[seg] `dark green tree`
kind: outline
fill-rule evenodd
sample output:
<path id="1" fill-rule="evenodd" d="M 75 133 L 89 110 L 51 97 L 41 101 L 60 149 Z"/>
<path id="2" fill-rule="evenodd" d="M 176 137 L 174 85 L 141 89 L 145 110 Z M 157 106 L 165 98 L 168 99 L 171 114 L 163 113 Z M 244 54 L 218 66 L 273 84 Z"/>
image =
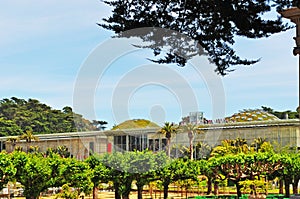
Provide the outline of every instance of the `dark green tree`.
<path id="1" fill-rule="evenodd" d="M 34 134 L 57 133 L 83 131 L 95 130 L 95 128 L 91 123 L 91 122 L 83 118 L 82 115 L 73 112 L 72 108 L 67 106 L 60 110 L 56 110 L 47 105 L 42 103 L 35 99 L 30 99 L 26 100 L 13 97 L 10 99 L 6 99 L 0 100 L 0 136 L 7 136 L 20 135 L 27 130 L 31 130 Z"/>
<path id="2" fill-rule="evenodd" d="M 5 136 L 14 136 L 22 134 L 22 129 L 12 120 L 8 120 L 4 118 L 1 118 L 0 116 L 0 137 Z"/>
<path id="3" fill-rule="evenodd" d="M 275 6 L 278 10 L 292 6 L 292 0 L 262 0 L 258 1 L 246 0 L 234 0 L 230 1 L 222 0 L 204 0 L 199 1 L 191 0 L 171 0 L 159 1 L 151 0 L 147 1 L 141 0 L 108 0 L 103 1 L 112 8 L 112 15 L 104 19 L 100 26 L 116 33 L 120 37 L 138 37 L 149 44 L 140 47 L 145 47 L 153 50 L 155 56 L 164 57 L 152 61 L 160 63 L 175 63 L 183 67 L 189 59 L 194 56 L 203 54 L 202 47 L 210 58 L 217 66 L 216 70 L 219 74 L 224 75 L 232 70 L 229 66 L 242 65 L 248 65 L 256 63 L 259 60 L 248 60 L 239 57 L 233 48 L 235 42 L 237 37 L 256 38 L 268 37 L 270 35 L 284 31 L 290 27 L 284 24 L 279 16 L 274 19 L 269 19 L 263 16 L 272 10 Z M 194 46 L 196 44 L 182 38 L 180 34 L 183 34 L 197 42 L 202 48 Z M 124 32 L 133 29 L 147 27 L 154 27 L 150 30 L 142 29 L 128 33 Z M 169 29 L 178 33 L 178 34 L 170 34 Z M 164 56 L 163 54 L 166 47 L 168 47 Z M 297 4 L 298 0 L 293 2 Z"/>
<path id="4" fill-rule="evenodd" d="M 103 121 L 93 120 L 92 123 L 95 127 L 97 130 L 105 130 L 106 126 L 108 123 L 109 122 Z"/>

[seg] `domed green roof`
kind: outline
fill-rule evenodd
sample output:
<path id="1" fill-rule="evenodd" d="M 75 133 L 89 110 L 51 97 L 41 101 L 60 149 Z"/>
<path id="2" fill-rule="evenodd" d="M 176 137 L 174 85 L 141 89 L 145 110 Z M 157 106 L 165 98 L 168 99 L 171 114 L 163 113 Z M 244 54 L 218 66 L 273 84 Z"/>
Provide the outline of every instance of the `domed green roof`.
<path id="1" fill-rule="evenodd" d="M 260 121 L 266 121 L 279 120 L 279 118 L 274 115 L 262 110 L 258 109 L 248 109 L 246 110 L 240 111 L 239 113 L 235 113 L 235 114 L 225 119 L 229 122 L 243 122 Z"/>
<path id="2" fill-rule="evenodd" d="M 152 128 L 159 127 L 159 125 L 148 120 L 142 119 L 134 119 L 132 120 L 128 120 L 121 123 L 113 127 L 112 130 L 123 129 L 127 129 L 144 128 Z"/>

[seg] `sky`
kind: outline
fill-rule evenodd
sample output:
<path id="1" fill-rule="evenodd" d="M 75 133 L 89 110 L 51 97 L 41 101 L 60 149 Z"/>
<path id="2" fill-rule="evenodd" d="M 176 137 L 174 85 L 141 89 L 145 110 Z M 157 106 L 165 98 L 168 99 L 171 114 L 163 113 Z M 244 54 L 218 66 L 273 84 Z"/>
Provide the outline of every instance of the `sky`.
<path id="1" fill-rule="evenodd" d="M 253 109 L 267 106 L 280 111 L 290 110 L 294 111 L 298 106 L 299 70 L 297 57 L 293 56 L 292 51 L 294 43 L 295 28 L 266 38 L 255 40 L 251 39 L 239 38 L 234 46 L 238 54 L 245 58 L 254 59 L 261 58 L 260 62 L 251 66 L 236 67 L 235 71 L 222 78 L 213 72 L 214 66 L 207 61 L 207 57 L 203 56 L 191 60 L 184 69 L 173 65 L 164 66 L 155 64 L 147 60 L 152 55 L 150 51 L 137 49 L 130 45 L 138 41 L 133 40 L 111 39 L 112 33 L 98 26 L 102 18 L 110 15 L 110 9 L 99 0 L 78 0 L 68 1 L 46 0 L 42 1 L 34 0 L 2 0 L 0 4 L 0 99 L 6 98 L 17 97 L 25 99 L 34 98 L 56 109 L 61 109 L 65 106 L 72 106 L 75 112 L 82 114 L 84 118 L 109 121 L 108 128 L 127 119 L 148 119 L 161 124 L 166 121 L 179 122 L 183 116 L 187 116 L 189 112 L 202 111 L 207 119 L 214 119 L 229 116 L 243 109 Z"/>

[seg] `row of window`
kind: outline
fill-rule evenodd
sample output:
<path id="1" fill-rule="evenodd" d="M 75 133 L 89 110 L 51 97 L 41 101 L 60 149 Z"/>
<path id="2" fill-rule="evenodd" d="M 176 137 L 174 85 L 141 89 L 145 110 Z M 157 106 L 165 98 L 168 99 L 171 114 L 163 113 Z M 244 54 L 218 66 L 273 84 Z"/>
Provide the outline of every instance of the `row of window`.
<path id="1" fill-rule="evenodd" d="M 137 150 L 141 151 L 147 149 L 154 151 L 164 150 L 166 146 L 166 139 L 148 139 L 147 135 L 143 134 L 144 135 L 138 135 L 134 136 L 130 135 L 116 136 L 114 136 L 114 150 L 117 151 L 132 151 Z"/>

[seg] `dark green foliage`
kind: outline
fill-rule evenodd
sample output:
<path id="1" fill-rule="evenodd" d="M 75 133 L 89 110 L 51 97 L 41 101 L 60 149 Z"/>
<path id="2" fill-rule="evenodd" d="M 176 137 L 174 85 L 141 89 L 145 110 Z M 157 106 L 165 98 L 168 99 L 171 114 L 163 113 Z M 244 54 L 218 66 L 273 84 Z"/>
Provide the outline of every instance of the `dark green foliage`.
<path id="1" fill-rule="evenodd" d="M 66 132 L 83 131 L 93 130 L 96 128 L 89 121 L 85 119 L 80 115 L 73 112 L 71 107 L 64 107 L 62 111 L 53 109 L 51 107 L 44 104 L 34 99 L 30 99 L 27 101 L 23 99 L 19 99 L 15 97 L 10 98 L 12 99 L 4 99 L 0 101 L 0 136 L 5 136 L 20 135 L 28 130 L 33 132 L 35 134 L 58 133 Z"/>
<path id="2" fill-rule="evenodd" d="M 22 132 L 21 128 L 17 125 L 14 121 L 5 119 L 1 117 L 0 118 L 0 136 L 11 136 L 20 135 Z"/>
<path id="3" fill-rule="evenodd" d="M 207 53 L 209 57 L 217 66 L 216 70 L 219 74 L 223 75 L 231 71 L 230 66 L 241 65 L 248 65 L 256 63 L 259 60 L 248 60 L 239 57 L 233 48 L 237 36 L 249 38 L 258 38 L 267 37 L 271 35 L 285 30 L 290 27 L 283 23 L 280 17 L 273 19 L 268 19 L 263 15 L 270 12 L 273 6 L 278 10 L 292 6 L 292 2 L 288 0 L 261 0 L 257 1 L 249 0 L 181 0 L 167 0 L 163 1 L 151 0 L 117 0 L 109 1 L 103 1 L 112 8 L 112 14 L 110 17 L 103 19 L 104 23 L 98 24 L 103 28 L 114 31 L 120 37 L 138 37 L 147 42 L 147 46 L 136 46 L 139 47 L 145 47 L 153 50 L 154 56 L 163 57 L 152 61 L 160 63 L 175 63 L 181 66 L 185 66 L 186 62 L 195 55 L 202 55 L 203 51 L 200 47 L 196 47 L 195 43 L 189 43 L 188 39 L 179 40 L 182 34 L 196 41 Z M 133 29 L 147 27 L 156 27 L 156 29 L 148 30 L 142 29 L 136 30 L 129 33 L 123 32 Z M 175 31 L 180 34 L 171 35 L 165 30 L 170 30 Z M 298 5 L 299 1 L 294 1 L 293 3 Z M 168 50 L 164 51 L 167 46 Z"/>
<path id="4" fill-rule="evenodd" d="M 280 119 L 286 119 L 286 116 L 287 114 L 289 119 L 294 119 L 299 118 L 299 114 L 296 109 L 296 111 L 287 110 L 285 111 L 276 111 L 269 107 L 262 106 L 262 108 L 263 110 L 276 116 Z"/>
<path id="5" fill-rule="evenodd" d="M 106 125 L 109 123 L 105 121 L 101 121 L 93 120 L 92 123 L 95 127 L 97 131 L 98 130 L 105 130 L 106 126 Z"/>

